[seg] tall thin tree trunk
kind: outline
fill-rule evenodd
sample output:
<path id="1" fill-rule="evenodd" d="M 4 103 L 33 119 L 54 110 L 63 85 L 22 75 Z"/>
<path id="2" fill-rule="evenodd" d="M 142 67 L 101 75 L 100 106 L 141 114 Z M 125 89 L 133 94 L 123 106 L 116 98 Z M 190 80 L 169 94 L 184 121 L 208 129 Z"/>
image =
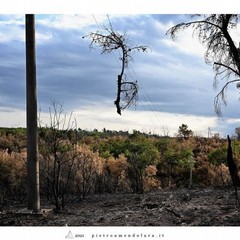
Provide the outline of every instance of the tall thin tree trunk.
<path id="1" fill-rule="evenodd" d="M 192 168 L 190 165 L 190 169 L 189 182 L 189 189 L 193 188 L 192 187 L 193 182 L 192 175 Z"/>
<path id="2" fill-rule="evenodd" d="M 36 66 L 35 43 L 35 20 L 33 14 L 28 14 L 25 16 L 26 30 L 26 89 L 27 117 L 27 157 L 28 195 L 28 209 L 38 212 L 40 209 L 40 203 L 39 180 L 39 162 L 37 156 L 38 145 L 37 136 L 37 99 L 36 76 Z"/>
<path id="3" fill-rule="evenodd" d="M 240 186 L 240 180 L 238 175 L 238 171 L 235 163 L 233 157 L 232 153 L 231 140 L 229 136 L 227 136 L 228 140 L 228 144 L 227 159 L 228 166 L 229 170 L 232 180 L 234 186 Z"/>
<path id="4" fill-rule="evenodd" d="M 236 202 L 236 206 L 239 207 L 239 199 L 238 194 L 237 187 L 240 186 L 240 180 L 238 174 L 237 168 L 235 163 L 233 159 L 232 153 L 231 140 L 229 136 L 227 136 L 228 140 L 228 146 L 227 159 L 229 170 L 232 180 L 235 192 Z"/>

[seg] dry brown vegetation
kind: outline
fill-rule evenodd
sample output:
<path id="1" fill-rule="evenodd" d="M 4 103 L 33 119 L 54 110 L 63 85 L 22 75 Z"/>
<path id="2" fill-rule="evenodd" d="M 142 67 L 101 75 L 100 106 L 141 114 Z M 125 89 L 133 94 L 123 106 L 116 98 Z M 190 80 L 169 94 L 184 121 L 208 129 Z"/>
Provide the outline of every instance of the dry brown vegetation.
<path id="1" fill-rule="evenodd" d="M 1 129 L 0 134 L 0 199 L 1 225 L 62 225 L 63 223 L 73 225 L 196 225 L 236 225 L 237 221 L 233 220 L 230 216 L 236 216 L 237 212 L 235 199 L 231 185 L 231 180 L 226 162 L 227 140 L 217 138 L 204 138 L 191 136 L 187 138 L 178 137 L 174 138 L 149 135 L 135 131 L 132 135 L 126 132 L 98 131 L 89 132 L 79 129 L 66 132 L 62 131 L 57 131 L 56 145 L 49 145 L 48 138 L 52 134 L 49 129 L 43 128 L 40 132 L 39 148 L 41 192 L 42 203 L 47 206 L 55 208 L 57 213 L 50 213 L 39 218 L 39 222 L 28 222 L 28 216 L 16 217 L 15 212 L 26 205 L 26 146 L 25 129 Z M 233 144 L 234 158 L 238 164 L 240 157 L 239 142 L 234 139 Z M 190 168 L 192 171 L 192 191 L 189 187 Z M 210 215 L 208 221 L 203 216 L 207 210 Z M 75 222 L 70 217 L 75 217 L 80 220 Z M 226 214 L 220 219 L 216 216 Z M 228 210 L 230 222 L 225 221 L 228 217 Z M 57 216 L 62 222 L 56 220 Z M 159 219 L 163 217 L 165 222 Z"/>

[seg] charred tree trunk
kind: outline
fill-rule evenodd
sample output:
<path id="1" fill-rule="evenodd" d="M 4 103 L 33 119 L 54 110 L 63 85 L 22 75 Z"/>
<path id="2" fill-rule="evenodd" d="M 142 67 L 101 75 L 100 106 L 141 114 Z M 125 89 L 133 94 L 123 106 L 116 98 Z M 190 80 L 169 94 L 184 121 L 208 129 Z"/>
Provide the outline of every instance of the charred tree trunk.
<path id="1" fill-rule="evenodd" d="M 118 114 L 121 115 L 120 98 L 121 100 L 121 88 L 122 76 L 123 72 L 121 75 L 118 75 L 117 88 L 117 97 L 114 103 L 116 105 L 117 111 Z"/>
<path id="2" fill-rule="evenodd" d="M 238 174 L 237 168 L 235 163 L 233 159 L 232 149 L 231 144 L 231 140 L 229 136 L 229 135 L 227 136 L 228 140 L 228 145 L 227 160 L 228 166 L 232 181 L 234 186 L 240 186 L 240 180 Z"/>

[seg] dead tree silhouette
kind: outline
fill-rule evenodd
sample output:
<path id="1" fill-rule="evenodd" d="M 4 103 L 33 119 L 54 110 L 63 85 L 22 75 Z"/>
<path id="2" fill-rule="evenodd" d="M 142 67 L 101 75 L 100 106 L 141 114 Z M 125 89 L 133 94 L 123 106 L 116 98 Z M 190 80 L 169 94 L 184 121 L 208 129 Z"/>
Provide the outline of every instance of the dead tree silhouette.
<path id="1" fill-rule="evenodd" d="M 229 171 L 231 176 L 232 182 L 234 186 L 240 186 L 240 179 L 239 179 L 237 167 L 234 161 L 233 156 L 231 143 L 231 139 L 230 139 L 229 135 L 227 136 L 228 142 L 228 147 L 227 156 L 227 160 Z"/>
<path id="2" fill-rule="evenodd" d="M 121 34 L 115 31 L 112 26 L 110 22 L 110 27 L 103 26 L 100 32 L 93 32 L 86 36 L 91 39 L 90 48 L 93 48 L 93 45 L 96 45 L 102 48 L 102 53 L 110 53 L 113 51 L 120 50 L 121 54 L 119 59 L 121 62 L 121 71 L 118 76 L 117 83 L 117 95 L 116 99 L 114 103 L 117 109 L 117 113 L 121 115 L 121 111 L 137 103 L 138 97 L 138 85 L 137 81 L 131 81 L 127 80 L 127 76 L 125 70 L 128 66 L 129 62 L 133 60 L 131 53 L 137 51 L 146 52 L 148 49 L 148 47 L 143 45 L 135 46 L 130 46 L 129 41 L 129 37 L 125 32 Z"/>
<path id="3" fill-rule="evenodd" d="M 233 156 L 231 143 L 231 139 L 230 139 L 229 135 L 227 136 L 228 142 L 228 147 L 227 156 L 227 160 L 228 166 L 232 181 L 235 191 L 236 201 L 236 205 L 239 206 L 239 201 L 237 189 L 240 185 L 240 179 L 238 175 L 238 172 L 237 167 L 234 161 Z"/>

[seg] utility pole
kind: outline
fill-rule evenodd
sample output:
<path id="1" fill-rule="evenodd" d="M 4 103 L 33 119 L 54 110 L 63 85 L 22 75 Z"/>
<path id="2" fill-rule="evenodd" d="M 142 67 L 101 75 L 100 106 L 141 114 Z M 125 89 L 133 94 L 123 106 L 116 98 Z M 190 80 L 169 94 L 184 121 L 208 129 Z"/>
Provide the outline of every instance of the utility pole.
<path id="1" fill-rule="evenodd" d="M 208 127 L 208 138 L 212 137 L 211 136 L 211 129 L 212 128 Z"/>
<path id="2" fill-rule="evenodd" d="M 38 148 L 37 125 L 37 98 L 36 75 L 36 64 L 35 41 L 35 18 L 33 14 L 26 14 L 25 18 L 26 44 L 26 86 L 27 122 L 27 172 L 28 194 L 28 209 L 34 212 L 40 212 L 40 202 L 39 179 L 39 161 L 37 155 Z"/>

